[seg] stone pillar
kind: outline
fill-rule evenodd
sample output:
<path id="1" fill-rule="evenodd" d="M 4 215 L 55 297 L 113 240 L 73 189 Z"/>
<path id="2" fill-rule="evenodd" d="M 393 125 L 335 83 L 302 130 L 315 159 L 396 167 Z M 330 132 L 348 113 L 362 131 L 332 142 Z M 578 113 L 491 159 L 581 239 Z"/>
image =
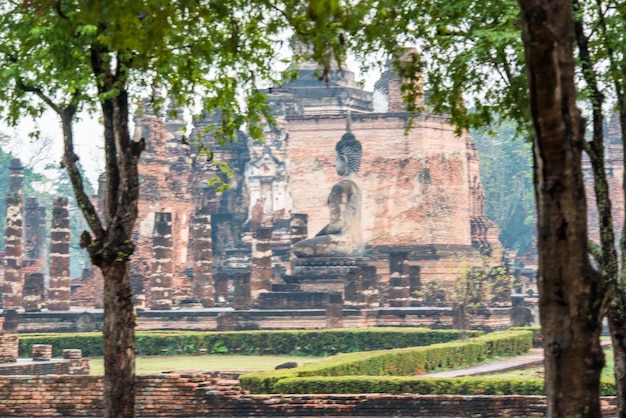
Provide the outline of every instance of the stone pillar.
<path id="1" fill-rule="evenodd" d="M 215 302 L 220 306 L 225 306 L 228 302 L 228 275 L 223 272 L 219 272 L 214 275 L 215 297 Z"/>
<path id="2" fill-rule="evenodd" d="M 326 307 L 326 329 L 343 328 L 343 306 L 341 294 L 329 294 L 329 301 Z"/>
<path id="3" fill-rule="evenodd" d="M 390 280 L 390 285 L 388 299 L 389 305 L 392 307 L 406 307 L 410 306 L 410 300 L 409 289 L 408 276 L 400 274 L 396 272 L 391 275 Z"/>
<path id="4" fill-rule="evenodd" d="M 157 212 L 155 215 L 155 220 L 153 236 L 153 250 L 152 269 L 151 292 L 151 309 L 156 310 L 170 310 L 172 306 L 171 291 L 173 275 L 173 262 L 172 258 L 173 254 L 172 241 L 172 218 L 171 213 Z"/>
<path id="5" fill-rule="evenodd" d="M 272 238 L 273 228 L 267 228 L 261 227 L 253 232 L 252 251 L 252 267 L 250 283 L 250 289 L 252 300 L 257 300 L 260 293 L 271 291 L 272 281 Z"/>
<path id="6" fill-rule="evenodd" d="M 236 310 L 247 310 L 251 309 L 252 305 L 251 291 L 250 286 L 250 282 L 251 274 L 248 272 L 242 272 L 240 273 L 236 273 L 235 277 L 234 288 L 234 293 L 233 308 Z"/>
<path id="7" fill-rule="evenodd" d="M 20 309 L 22 305 L 23 278 L 22 273 L 23 249 L 23 228 L 22 199 L 20 193 L 16 192 L 12 192 L 7 195 L 6 203 L 5 244 L 5 269 L 2 296 L 2 301 L 3 309 L 7 310 Z"/>
<path id="8" fill-rule="evenodd" d="M 133 303 L 136 309 L 141 310 L 146 310 L 146 297 L 144 287 L 145 276 L 141 273 L 137 273 L 133 268 L 133 261 L 131 261 L 131 271 L 130 276 L 132 293 L 133 295 Z"/>
<path id="9" fill-rule="evenodd" d="M 40 312 L 45 304 L 45 292 L 44 275 L 41 273 L 27 273 L 24 278 L 23 301 L 23 307 L 26 312 Z"/>
<path id="10" fill-rule="evenodd" d="M 308 232 L 308 214 L 292 214 L 289 227 L 291 242 L 292 245 L 302 240 L 307 238 Z"/>
<path id="11" fill-rule="evenodd" d="M 193 265 L 193 287 L 194 297 L 206 308 L 214 306 L 213 271 L 212 237 L 211 218 L 211 213 L 208 207 L 202 207 L 197 209 L 191 223 L 193 243 L 192 255 Z"/>
<path id="12" fill-rule="evenodd" d="M 70 223 L 67 197 L 59 197 L 54 199 L 53 203 L 53 207 L 50 248 L 50 280 L 48 292 L 48 309 L 54 311 L 60 311 L 69 310 L 71 301 L 70 256 L 69 252 L 70 230 Z"/>
<path id="13" fill-rule="evenodd" d="M 376 308 L 380 307 L 380 293 L 378 287 L 378 274 L 375 266 L 371 265 L 365 265 L 360 267 L 361 273 L 362 274 L 361 285 L 364 303 L 369 308 Z"/>
<path id="14" fill-rule="evenodd" d="M 38 205 L 37 199 L 33 198 L 25 198 L 24 211 L 25 228 L 24 233 L 24 255 L 26 259 L 41 260 L 47 263 L 48 257 L 46 247 L 46 219 L 45 208 Z"/>
<path id="15" fill-rule="evenodd" d="M 10 163 L 9 184 L 9 193 L 18 193 L 23 199 L 23 184 L 24 170 L 19 159 L 12 159 Z"/>
<path id="16" fill-rule="evenodd" d="M 363 307 L 362 280 L 361 268 L 352 268 L 346 276 L 346 283 L 344 292 L 345 294 L 345 303 L 347 307 L 354 308 L 359 308 Z"/>

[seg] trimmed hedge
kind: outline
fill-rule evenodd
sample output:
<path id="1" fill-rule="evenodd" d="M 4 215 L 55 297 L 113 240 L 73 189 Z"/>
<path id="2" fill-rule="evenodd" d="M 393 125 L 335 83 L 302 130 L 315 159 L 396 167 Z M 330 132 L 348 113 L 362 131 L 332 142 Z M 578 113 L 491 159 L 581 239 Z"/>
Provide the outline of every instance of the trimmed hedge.
<path id="1" fill-rule="evenodd" d="M 542 330 L 540 326 L 531 326 L 527 327 L 518 327 L 510 328 L 510 330 L 527 330 L 532 332 L 533 334 L 533 347 L 535 348 L 539 348 L 543 347 L 543 339 Z"/>
<path id="2" fill-rule="evenodd" d="M 493 333 L 464 341 L 431 345 L 431 346 L 358 353 L 340 354 L 317 364 L 295 369 L 256 373 L 240 376 L 240 382 L 243 388 L 254 393 L 281 393 L 278 383 L 285 379 L 294 379 L 307 377 L 336 376 L 412 376 L 439 370 L 445 370 L 471 366 L 495 358 L 516 356 L 528 352 L 532 344 L 532 333 L 527 331 L 505 331 Z"/>
<path id="3" fill-rule="evenodd" d="M 505 380 L 500 378 L 488 377 L 432 378 L 406 377 L 377 377 L 345 376 L 343 377 L 308 377 L 283 379 L 276 383 L 275 387 L 280 393 L 291 394 L 307 393 L 326 394 L 376 393 L 397 394 L 411 393 L 420 394 L 476 395 L 544 395 L 544 379 L 531 378 L 510 378 Z"/>
<path id="4" fill-rule="evenodd" d="M 385 328 L 368 328 L 312 331 L 295 330 L 265 331 L 210 332 L 182 331 L 140 331 L 136 333 L 136 354 L 148 356 L 153 355 L 191 355 L 203 352 L 207 354 L 242 354 L 257 355 L 262 354 L 285 355 L 322 356 L 339 353 L 367 351 L 429 345 L 457 340 L 460 336 L 457 330 L 434 330 L 415 328 Z M 32 344 L 51 344 L 53 348 L 53 357 L 60 357 L 64 348 L 81 349 L 84 357 L 103 357 L 102 333 L 97 332 L 72 334 L 21 334 L 19 338 L 19 356 L 30 357 Z M 482 332 L 473 331 L 472 336 L 479 336 Z"/>
<path id="5" fill-rule="evenodd" d="M 536 378 L 504 378 L 493 376 L 474 376 L 453 378 L 383 377 L 346 376 L 338 377 L 317 377 L 285 378 L 275 383 L 276 392 L 288 394 L 300 394 L 305 393 L 328 394 L 378 393 L 395 394 L 413 393 L 417 394 L 478 395 L 544 395 L 544 380 Z M 607 379 L 602 381 L 600 386 L 601 396 L 616 396 L 615 381 Z"/>

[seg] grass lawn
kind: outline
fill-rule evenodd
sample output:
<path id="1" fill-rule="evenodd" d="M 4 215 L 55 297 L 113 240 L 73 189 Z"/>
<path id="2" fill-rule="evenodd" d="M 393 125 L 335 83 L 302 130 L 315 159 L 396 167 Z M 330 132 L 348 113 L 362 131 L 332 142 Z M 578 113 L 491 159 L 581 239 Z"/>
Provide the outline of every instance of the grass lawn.
<path id="1" fill-rule="evenodd" d="M 138 356 L 136 359 L 136 374 L 145 374 L 159 373 L 167 371 L 188 370 L 221 371 L 260 371 L 273 370 L 276 365 L 286 362 L 297 362 L 299 366 L 320 361 L 324 357 L 281 356 L 220 355 L 197 355 L 195 356 Z M 104 372 L 104 364 L 102 358 L 90 358 L 91 375 L 102 375 Z"/>

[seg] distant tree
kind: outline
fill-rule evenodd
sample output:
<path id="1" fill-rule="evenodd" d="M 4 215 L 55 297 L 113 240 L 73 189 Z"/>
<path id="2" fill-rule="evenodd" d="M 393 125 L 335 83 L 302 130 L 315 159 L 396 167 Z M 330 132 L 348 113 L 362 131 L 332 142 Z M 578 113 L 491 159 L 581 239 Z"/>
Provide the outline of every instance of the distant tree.
<path id="1" fill-rule="evenodd" d="M 471 316 L 477 313 L 479 309 L 510 303 L 511 286 L 513 281 L 513 277 L 501 261 L 502 254 L 492 254 L 491 256 L 482 255 L 477 258 L 468 259 L 462 258 L 458 260 L 456 266 L 447 273 L 447 281 L 432 281 L 425 284 L 421 290 L 415 292 L 414 296 L 426 306 L 437 306 L 441 305 L 451 307 L 455 310 L 462 338 L 466 337 L 466 332 L 470 327 Z"/>
<path id="2" fill-rule="evenodd" d="M 507 248 L 519 254 L 531 249 L 536 238 L 534 220 L 536 215 L 533 183 L 532 150 L 531 142 L 525 140 L 515 135 L 515 128 L 509 121 L 492 128 L 493 132 L 483 130 L 474 132 L 473 137 L 477 147 L 480 159 L 480 173 L 485 195 L 485 215 L 497 224 L 500 229 L 500 241 Z"/>

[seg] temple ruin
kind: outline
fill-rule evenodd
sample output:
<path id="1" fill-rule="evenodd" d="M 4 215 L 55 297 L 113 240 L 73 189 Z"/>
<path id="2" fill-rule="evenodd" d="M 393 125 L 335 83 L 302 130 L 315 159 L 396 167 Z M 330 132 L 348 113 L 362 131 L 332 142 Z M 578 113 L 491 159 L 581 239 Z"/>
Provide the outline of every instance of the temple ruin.
<path id="1" fill-rule="evenodd" d="M 372 93 L 362 89 L 349 69 L 333 72 L 327 83 L 314 77 L 315 65 L 303 64 L 297 80 L 268 90 L 268 99 L 278 124 L 266 127 L 263 142 L 255 142 L 241 132 L 233 143 L 218 147 L 209 129 L 220 118 L 212 114 L 193 121 L 192 139 L 185 137 L 183 114 L 173 106 L 161 115 L 148 110 L 135 116 L 135 124 L 147 142 L 139 167 L 142 185 L 131 274 L 135 305 L 138 312 L 217 308 L 252 309 L 325 309 L 329 324 L 352 323 L 337 313 L 339 309 L 418 308 L 412 293 L 430 281 L 455 281 L 452 270 L 461 259 L 470 260 L 481 253 L 500 251 L 497 226 L 484 216 L 484 195 L 480 181 L 477 151 L 468 132 L 457 136 L 447 117 L 423 113 L 411 115 L 404 110 L 401 94 L 401 79 L 390 70 L 384 73 Z M 12 193 L 7 199 L 7 224 L 2 301 L 5 309 L 24 309 L 34 312 L 102 308 L 102 282 L 96 268 L 88 268 L 69 284 L 67 261 L 67 199 L 56 199 L 50 248 L 41 236 L 42 217 L 26 222 L 26 236 L 22 230 L 23 202 L 18 164 L 11 171 Z M 292 246 L 319 231 L 330 219 L 326 203 L 329 191 L 339 179 L 334 169 L 335 145 L 348 130 L 362 145 L 359 185 L 361 197 L 362 255 L 351 261 L 330 260 L 337 280 L 323 285 L 291 281 L 287 278 L 318 267 L 320 262 L 294 260 Z M 232 322 L 231 312 L 203 313 L 212 317 L 218 329 Z M 50 268 L 45 290 L 25 272 L 45 274 L 48 263 Z M 97 323 L 100 313 L 93 311 L 84 314 L 80 323 Z M 217 178 L 229 184 L 229 189 L 220 192 L 208 182 Z M 26 214 L 37 214 L 36 202 L 26 199 Z M 229 179 L 215 165 L 226 162 L 233 174 Z M 431 322 L 451 324 L 452 319 L 442 321 L 437 314 Z M 251 326 L 270 327 L 274 320 L 265 315 L 266 324 Z M 94 198 L 102 208 L 102 195 Z M 25 241 L 15 237 L 28 236 Z"/>

